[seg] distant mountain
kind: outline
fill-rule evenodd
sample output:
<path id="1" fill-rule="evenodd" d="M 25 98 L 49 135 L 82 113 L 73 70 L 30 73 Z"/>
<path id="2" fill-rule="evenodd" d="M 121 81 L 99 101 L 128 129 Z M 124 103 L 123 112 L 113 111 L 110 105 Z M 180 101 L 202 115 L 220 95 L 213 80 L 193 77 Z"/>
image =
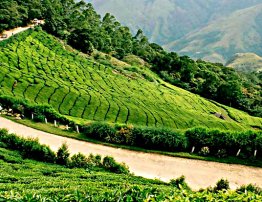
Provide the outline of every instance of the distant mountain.
<path id="1" fill-rule="evenodd" d="M 257 72 L 262 71 L 262 57 L 252 53 L 237 53 L 233 58 L 228 61 L 226 65 L 230 67 L 232 67 L 239 71 L 246 72 Z"/>
<path id="2" fill-rule="evenodd" d="M 231 58 L 235 53 L 241 53 L 252 52 L 262 56 L 262 4 L 256 6 L 236 11 L 229 16 L 218 20 L 214 21 L 203 28 L 190 33 L 184 37 L 169 44 L 165 46 L 167 49 L 174 50 L 183 55 L 189 55 L 194 58 L 202 58 L 207 60 L 219 62 L 224 63 Z"/>
<path id="3" fill-rule="evenodd" d="M 176 51 L 182 54 L 187 54 L 191 56 L 197 57 L 201 56 L 210 60 L 224 63 L 229 58 L 236 53 L 248 50 L 244 52 L 253 52 L 261 55 L 259 48 L 242 48 L 243 45 L 235 46 L 235 50 L 231 48 L 228 50 L 218 46 L 219 50 L 218 54 L 210 47 L 213 52 L 197 55 L 195 54 L 199 52 L 205 52 L 206 45 L 215 41 L 220 40 L 221 36 L 225 31 L 230 32 L 235 23 L 242 25 L 232 32 L 234 37 L 236 33 L 245 33 L 247 25 L 253 27 L 253 26 L 262 27 L 262 16 L 259 15 L 255 16 L 253 12 L 260 13 L 253 7 L 250 12 L 253 24 L 249 23 L 250 18 L 245 18 L 243 22 L 242 18 L 238 19 L 237 13 L 246 12 L 245 9 L 254 6 L 261 8 L 262 0 L 208 0 L 134 0 L 85 0 L 91 2 L 99 13 L 103 15 L 108 12 L 113 14 L 121 23 L 129 27 L 135 33 L 138 28 L 141 28 L 151 41 L 163 45 L 170 50 Z M 253 46 L 254 40 L 258 47 L 257 39 L 262 38 L 261 32 L 252 31 L 251 35 L 255 33 L 255 40 L 248 35 L 249 40 L 245 42 L 246 46 Z M 202 42 L 194 48 L 187 47 L 187 44 L 195 44 L 195 40 Z M 225 25 L 227 21 L 229 24 L 221 32 L 216 26 Z M 229 15 L 231 20 L 225 20 Z M 237 38 L 242 40 L 242 36 Z M 223 52 L 222 57 L 220 52 Z M 226 39 L 224 42 L 227 43 Z"/>

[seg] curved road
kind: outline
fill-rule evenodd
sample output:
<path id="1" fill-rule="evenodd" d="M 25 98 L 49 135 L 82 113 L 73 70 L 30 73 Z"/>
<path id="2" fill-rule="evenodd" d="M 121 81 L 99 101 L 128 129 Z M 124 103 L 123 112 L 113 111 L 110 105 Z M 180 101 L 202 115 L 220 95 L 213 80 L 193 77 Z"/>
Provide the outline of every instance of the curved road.
<path id="1" fill-rule="evenodd" d="M 184 175 L 188 184 L 194 189 L 204 188 L 210 186 L 214 186 L 217 181 L 222 178 L 229 180 L 231 188 L 236 188 L 243 184 L 247 184 L 252 183 L 262 187 L 262 168 L 257 168 L 238 165 L 232 165 L 220 163 L 186 159 L 155 154 L 145 153 L 114 148 L 110 147 L 62 137 L 36 130 L 0 117 L 0 128 L 7 128 L 10 132 L 15 133 L 21 136 L 39 138 L 40 143 L 48 145 L 55 151 L 65 142 L 68 144 L 71 154 L 80 152 L 87 155 L 88 153 L 99 154 L 103 156 L 108 155 L 112 156 L 119 162 L 125 162 L 129 167 L 131 172 L 132 172 L 136 175 L 148 178 L 157 178 L 168 182 L 170 179 L 179 177 Z"/>
<path id="2" fill-rule="evenodd" d="M 0 41 L 6 40 L 7 39 L 11 37 L 11 36 L 24 31 L 32 27 L 35 27 L 32 25 L 30 26 L 22 27 L 18 27 L 11 30 L 5 31 L 4 30 L 4 34 L 8 35 L 7 36 L 7 38 L 1 38 L 0 36 Z"/>

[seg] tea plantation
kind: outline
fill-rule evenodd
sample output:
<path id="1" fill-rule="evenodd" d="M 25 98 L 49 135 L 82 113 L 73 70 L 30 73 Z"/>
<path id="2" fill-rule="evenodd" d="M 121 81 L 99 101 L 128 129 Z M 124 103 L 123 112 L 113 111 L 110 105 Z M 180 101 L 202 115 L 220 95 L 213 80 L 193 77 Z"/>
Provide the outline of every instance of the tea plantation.
<path id="1" fill-rule="evenodd" d="M 223 183 L 212 188 L 195 192 L 190 190 L 183 178 L 174 179 L 170 183 L 166 183 L 156 180 L 152 180 L 136 177 L 130 174 L 119 174 L 111 173 L 99 167 L 89 167 L 88 169 L 80 168 L 70 168 L 53 163 L 48 163 L 27 159 L 22 151 L 30 149 L 40 154 L 52 152 L 46 146 L 42 146 L 31 140 L 23 140 L 14 135 L 8 135 L 3 131 L 5 138 L 1 138 L 0 145 L 0 201 L 56 201 L 150 201 L 247 201 L 261 201 L 262 197 L 261 189 L 252 185 L 247 186 L 243 186 L 236 191 L 225 190 L 229 188 Z M 9 142 L 23 143 L 20 147 L 16 147 L 14 152 L 8 148 L 15 146 Z M 32 156 L 30 158 L 39 158 Z"/>
<path id="2" fill-rule="evenodd" d="M 42 31 L 37 31 L 29 30 L 0 43 L 0 95 L 5 95 L 13 97 L 25 99 L 36 104 L 48 104 L 61 114 L 66 115 L 76 120 L 87 121 L 103 121 L 111 123 L 118 123 L 157 127 L 165 127 L 177 129 L 185 129 L 197 126 L 227 130 L 245 130 L 253 127 L 260 128 L 262 124 L 262 119 L 250 116 L 244 112 L 209 101 L 199 96 L 173 86 L 164 82 L 147 68 L 142 75 L 138 67 L 128 68 L 117 68 L 110 66 L 106 66 L 95 62 L 84 56 L 76 51 L 69 51 L 54 37 Z M 221 113 L 225 116 L 225 120 L 218 118 L 213 114 L 217 112 Z"/>

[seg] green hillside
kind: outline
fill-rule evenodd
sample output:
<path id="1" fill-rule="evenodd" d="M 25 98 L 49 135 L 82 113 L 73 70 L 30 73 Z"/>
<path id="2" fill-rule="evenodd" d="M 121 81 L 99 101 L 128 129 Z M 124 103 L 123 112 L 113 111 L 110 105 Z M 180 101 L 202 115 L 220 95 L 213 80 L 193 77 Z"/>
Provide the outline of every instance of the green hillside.
<path id="1" fill-rule="evenodd" d="M 262 71 L 262 57 L 259 56 L 253 53 L 239 53 L 235 55 L 227 62 L 226 66 L 232 67 L 238 71 L 245 72 L 258 72 Z"/>
<path id="2" fill-rule="evenodd" d="M 173 42 L 165 46 L 167 49 L 177 51 L 179 54 L 188 55 L 196 59 L 201 58 L 207 60 L 216 62 L 225 63 L 234 55 L 237 53 L 242 53 L 251 52 L 260 55 L 262 54 L 261 37 L 262 33 L 261 30 L 262 8 L 262 4 L 258 4 L 258 5 L 233 12 L 232 14 L 223 18 L 213 21 L 205 26 L 186 35 L 180 39 Z"/>
<path id="3" fill-rule="evenodd" d="M 33 103 L 42 104 L 49 104 L 56 110 L 62 114 L 79 119 L 85 122 L 86 120 L 105 121 L 111 123 L 120 123 L 149 126 L 164 127 L 183 129 L 201 125 L 210 128 L 230 129 L 234 130 L 249 129 L 252 127 L 261 127 L 262 122 L 260 118 L 255 118 L 243 112 L 222 106 L 164 82 L 149 70 L 136 67 L 115 68 L 96 63 L 74 51 L 67 51 L 58 40 L 42 31 L 29 31 L 13 37 L 6 41 L 0 43 L 0 62 L 1 66 L 0 79 L 1 85 L 0 94 L 26 99 Z M 226 118 L 225 120 L 220 119 L 213 115 L 216 112 L 222 113 Z"/>

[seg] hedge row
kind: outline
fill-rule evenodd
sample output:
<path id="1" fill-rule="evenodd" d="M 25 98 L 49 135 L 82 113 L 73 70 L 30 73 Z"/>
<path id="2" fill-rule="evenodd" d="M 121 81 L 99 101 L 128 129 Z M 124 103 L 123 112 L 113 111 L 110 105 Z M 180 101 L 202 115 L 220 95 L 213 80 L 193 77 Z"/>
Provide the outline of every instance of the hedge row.
<path id="1" fill-rule="evenodd" d="M 231 156 L 235 156 L 238 152 L 240 157 L 251 157 L 256 155 L 256 158 L 262 158 L 262 131 L 255 131 L 235 132 L 229 131 L 211 130 L 204 128 L 198 128 L 188 129 L 187 131 L 183 132 L 174 131 L 169 129 L 161 128 L 136 127 L 125 125 L 114 125 L 114 126 L 104 123 L 99 122 L 86 125 L 80 125 L 79 128 L 80 132 L 90 138 L 91 138 L 106 142 L 140 147 L 150 149 L 174 152 L 186 151 L 190 152 L 194 146 L 194 152 L 200 152 L 202 148 L 207 148 L 207 154 L 220 157 Z M 10 97 L 4 96 L 0 96 L 0 104 L 5 108 L 12 108 L 14 112 L 25 114 L 26 117 L 31 118 L 31 114 L 34 113 L 34 121 L 43 121 L 45 117 L 50 121 L 58 120 L 61 124 L 65 124 L 71 126 L 75 126 L 76 124 L 54 110 L 51 106 L 45 105 L 33 105 L 28 102 Z"/>
<path id="2" fill-rule="evenodd" d="M 20 152 L 23 158 L 33 159 L 39 161 L 43 162 L 54 163 L 66 166 L 70 168 L 83 168 L 87 169 L 94 168 L 98 168 L 106 170 L 113 173 L 122 174 L 130 174 L 128 167 L 124 164 L 116 162 L 114 158 L 107 156 L 102 159 L 100 155 L 95 156 L 91 154 L 87 157 L 80 153 L 76 154 L 71 157 L 66 144 L 63 144 L 58 150 L 55 154 L 48 146 L 40 144 L 37 139 L 27 138 L 20 137 L 15 134 L 9 134 L 6 129 L 0 129 L 0 147 L 18 151 Z"/>
<path id="3" fill-rule="evenodd" d="M 82 133 L 91 138 L 96 139 L 107 142 L 141 147 L 149 149 L 163 150 L 172 151 L 184 151 L 187 147 L 187 139 L 184 134 L 167 129 L 163 128 L 159 129 L 160 128 L 150 128 L 136 127 L 124 125 L 118 125 L 112 126 L 106 123 L 97 122 L 90 125 L 82 126 Z"/>
<path id="4" fill-rule="evenodd" d="M 258 157 L 262 157 L 262 131 L 253 131 L 235 132 L 215 130 L 208 130 L 204 128 L 195 128 L 186 131 L 185 136 L 187 137 L 188 141 L 190 147 L 194 146 L 197 148 L 208 147 L 211 154 L 215 154 L 218 152 L 224 151 L 226 155 L 233 156 L 237 154 L 240 148 L 241 149 L 239 154 L 243 157 L 247 157 L 254 156 L 255 150 Z"/>
<path id="5" fill-rule="evenodd" d="M 2 146 L 7 148 L 9 149 L 16 150 L 20 152 L 24 158 L 27 158 L 36 160 L 44 162 L 54 163 L 56 158 L 55 154 L 48 146 L 40 144 L 37 139 L 26 139 L 18 136 L 14 134 L 9 134 L 7 130 L 5 129 L 0 129 L 0 141 L 3 145 Z"/>
<path id="6" fill-rule="evenodd" d="M 209 130 L 205 128 L 197 128 L 189 129 L 183 133 L 161 128 L 149 128 L 135 127 L 123 125 L 121 126 L 117 125 L 113 126 L 105 123 L 94 123 L 89 125 L 82 127 L 82 133 L 91 138 L 107 142 L 141 147 L 144 148 L 149 149 L 180 152 L 181 151 L 191 152 L 194 146 L 194 152 L 201 152 L 201 149 L 207 147 L 209 155 L 221 157 L 230 156 L 235 156 L 238 152 L 240 157 L 252 157 L 256 153 L 257 158 L 262 158 L 262 131 L 255 131 L 237 132 L 214 130 Z"/>
<path id="7" fill-rule="evenodd" d="M 54 120 L 58 121 L 62 124 L 65 124 L 70 126 L 74 125 L 74 123 L 63 116 L 56 111 L 49 105 L 36 105 L 22 99 L 19 99 L 7 96 L 0 96 L 0 104 L 3 108 L 8 109 L 12 109 L 13 113 L 17 113 L 22 114 L 26 117 L 31 118 L 33 112 L 34 116 L 34 120 L 38 122 L 43 122 L 46 117 L 48 121 L 53 122 Z"/>

